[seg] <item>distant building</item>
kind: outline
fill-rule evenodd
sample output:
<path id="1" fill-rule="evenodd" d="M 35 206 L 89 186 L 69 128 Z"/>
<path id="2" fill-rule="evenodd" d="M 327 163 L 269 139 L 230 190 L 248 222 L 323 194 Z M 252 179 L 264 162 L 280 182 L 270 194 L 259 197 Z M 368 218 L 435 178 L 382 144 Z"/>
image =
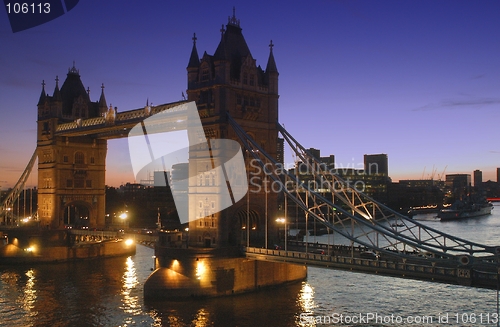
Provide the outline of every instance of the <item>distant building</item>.
<path id="1" fill-rule="evenodd" d="M 330 155 L 326 157 L 320 157 L 320 161 L 325 164 L 326 164 L 326 167 L 330 170 L 335 168 L 335 157 L 334 155 Z"/>
<path id="2" fill-rule="evenodd" d="M 325 165 L 322 169 L 326 169 L 331 173 L 339 176 L 345 180 L 353 187 L 358 190 L 379 201 L 385 202 L 387 199 L 387 189 L 391 181 L 388 175 L 388 159 L 387 154 L 364 155 L 366 169 L 343 168 L 335 169 L 335 156 L 331 155 L 327 157 L 321 157 L 319 149 L 310 148 L 308 151 Z M 302 162 L 298 162 L 295 168 L 290 170 L 291 175 L 296 173 L 301 182 L 309 186 L 316 191 L 321 193 L 328 192 L 328 183 L 325 181 L 319 181 L 313 177 L 311 168 Z"/>
<path id="3" fill-rule="evenodd" d="M 373 175 L 388 176 L 388 158 L 387 154 L 374 154 L 370 155 L 364 154 L 364 165 L 365 173 L 369 175 Z"/>
<path id="4" fill-rule="evenodd" d="M 402 187 L 412 188 L 421 187 L 431 187 L 438 186 L 438 185 L 443 182 L 437 180 L 429 179 L 426 179 L 422 180 L 400 180 L 399 183 Z"/>
<path id="5" fill-rule="evenodd" d="M 319 159 L 320 157 L 320 150 L 318 149 L 313 148 L 310 148 L 306 150 L 309 151 L 311 155 L 312 155 L 316 158 Z"/>
<path id="6" fill-rule="evenodd" d="M 445 184 L 446 188 L 454 193 L 458 193 L 457 192 L 461 193 L 465 192 L 471 183 L 471 175 L 469 174 L 448 174 L 450 175 L 446 175 Z"/>
<path id="7" fill-rule="evenodd" d="M 474 186 L 475 187 L 477 188 L 482 186 L 482 171 L 480 170 L 476 170 L 473 172 Z"/>
<path id="8" fill-rule="evenodd" d="M 387 201 L 387 194 L 388 186 L 391 181 L 389 177 L 388 170 L 388 158 L 387 154 L 374 154 L 370 155 L 366 154 L 364 156 L 364 182 L 365 188 L 364 193 L 378 200 L 383 202 Z"/>
<path id="9" fill-rule="evenodd" d="M 442 188 L 444 182 L 436 180 L 428 179 L 426 180 L 400 180 L 399 183 L 390 183 L 388 189 L 388 200 L 387 202 L 390 207 L 397 210 L 404 210 L 405 213 L 409 208 L 433 206 L 439 207 L 443 204 L 444 194 Z"/>

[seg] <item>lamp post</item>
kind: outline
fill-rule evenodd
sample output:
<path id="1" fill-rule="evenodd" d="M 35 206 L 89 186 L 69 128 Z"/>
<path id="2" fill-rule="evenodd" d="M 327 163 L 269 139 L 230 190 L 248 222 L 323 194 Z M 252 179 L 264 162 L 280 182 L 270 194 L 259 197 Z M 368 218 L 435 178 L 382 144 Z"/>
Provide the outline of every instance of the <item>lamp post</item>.
<path id="1" fill-rule="evenodd" d="M 284 240 L 285 244 L 284 248 L 286 252 L 287 250 L 287 219 L 285 218 L 277 218 L 276 221 L 277 223 L 285 225 L 284 226 Z"/>

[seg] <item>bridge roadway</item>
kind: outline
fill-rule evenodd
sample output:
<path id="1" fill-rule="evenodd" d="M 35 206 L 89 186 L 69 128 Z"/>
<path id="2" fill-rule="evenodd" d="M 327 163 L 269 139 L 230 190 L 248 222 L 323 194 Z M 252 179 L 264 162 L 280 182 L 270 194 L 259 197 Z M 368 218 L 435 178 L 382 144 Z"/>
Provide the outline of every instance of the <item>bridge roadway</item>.
<path id="1" fill-rule="evenodd" d="M 250 247 L 244 248 L 246 257 L 257 260 L 292 263 L 323 268 L 336 269 L 398 277 L 417 279 L 421 280 L 476 287 L 495 289 L 499 288 L 499 281 L 500 269 L 495 258 L 480 261 L 476 258 L 475 263 L 463 264 L 458 261 L 448 259 L 434 258 L 426 256 L 411 255 L 399 256 L 384 255 L 375 257 L 373 252 L 362 254 L 367 248 L 308 243 L 306 253 L 306 242 L 288 242 L 288 250 L 278 249 L 269 249 Z M 374 255 L 369 259 L 366 254 Z"/>
<path id="2" fill-rule="evenodd" d="M 361 247 L 353 247 L 341 245 L 333 245 L 288 241 L 287 250 L 279 249 L 271 249 L 248 247 L 243 248 L 244 255 L 248 258 L 264 261 L 282 262 L 323 268 L 336 269 L 398 277 L 417 279 L 421 280 L 493 289 L 498 289 L 500 270 L 495 257 L 488 260 L 475 258 L 466 264 L 454 260 L 411 254 L 402 256 L 383 254 L 379 256 L 370 258 L 362 255 L 368 249 Z M 78 237 L 76 242 L 93 242 L 113 238 L 134 239 L 136 243 L 153 248 L 158 239 L 157 235 L 134 233 L 126 233 L 111 231 L 71 230 L 70 233 Z"/>
<path id="3" fill-rule="evenodd" d="M 97 242 L 110 239 L 133 239 L 137 243 L 154 249 L 154 244 L 159 240 L 157 235 L 135 233 L 129 232 L 109 231 L 93 230 L 83 230 L 73 229 L 68 232 L 73 235 L 76 243 L 89 242 Z"/>

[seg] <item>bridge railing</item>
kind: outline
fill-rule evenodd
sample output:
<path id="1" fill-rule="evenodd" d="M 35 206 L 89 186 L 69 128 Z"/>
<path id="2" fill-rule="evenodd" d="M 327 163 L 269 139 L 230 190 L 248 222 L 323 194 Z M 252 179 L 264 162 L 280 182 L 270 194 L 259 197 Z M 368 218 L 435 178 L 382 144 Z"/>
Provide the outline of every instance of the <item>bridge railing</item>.
<path id="1" fill-rule="evenodd" d="M 245 247 L 243 250 L 247 257 L 256 260 L 283 262 L 326 268 L 347 270 L 393 276 L 411 278 L 470 286 L 491 288 L 496 290 L 499 279 L 499 271 L 495 270 L 482 270 L 472 266 L 449 265 L 449 261 L 441 265 L 437 262 L 431 261 L 410 262 L 404 261 L 395 261 L 379 259 L 370 259 L 348 256 L 319 254 L 285 250 L 268 249 L 249 247 Z"/>

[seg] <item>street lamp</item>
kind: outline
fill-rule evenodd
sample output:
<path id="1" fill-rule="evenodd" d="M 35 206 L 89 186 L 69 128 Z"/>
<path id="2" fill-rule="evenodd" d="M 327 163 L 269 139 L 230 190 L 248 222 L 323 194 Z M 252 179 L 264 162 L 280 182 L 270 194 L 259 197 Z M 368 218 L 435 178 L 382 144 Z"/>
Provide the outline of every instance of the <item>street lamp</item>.
<path id="1" fill-rule="evenodd" d="M 286 218 L 278 218 L 277 217 L 276 222 L 280 224 L 284 224 L 284 240 L 285 244 L 284 248 L 286 252 L 287 250 L 287 222 Z"/>
<path id="2" fill-rule="evenodd" d="M 123 212 L 118 216 L 122 221 L 123 227 L 125 228 L 127 227 L 126 224 L 127 221 L 125 220 L 129 217 L 128 216 L 127 212 Z"/>

